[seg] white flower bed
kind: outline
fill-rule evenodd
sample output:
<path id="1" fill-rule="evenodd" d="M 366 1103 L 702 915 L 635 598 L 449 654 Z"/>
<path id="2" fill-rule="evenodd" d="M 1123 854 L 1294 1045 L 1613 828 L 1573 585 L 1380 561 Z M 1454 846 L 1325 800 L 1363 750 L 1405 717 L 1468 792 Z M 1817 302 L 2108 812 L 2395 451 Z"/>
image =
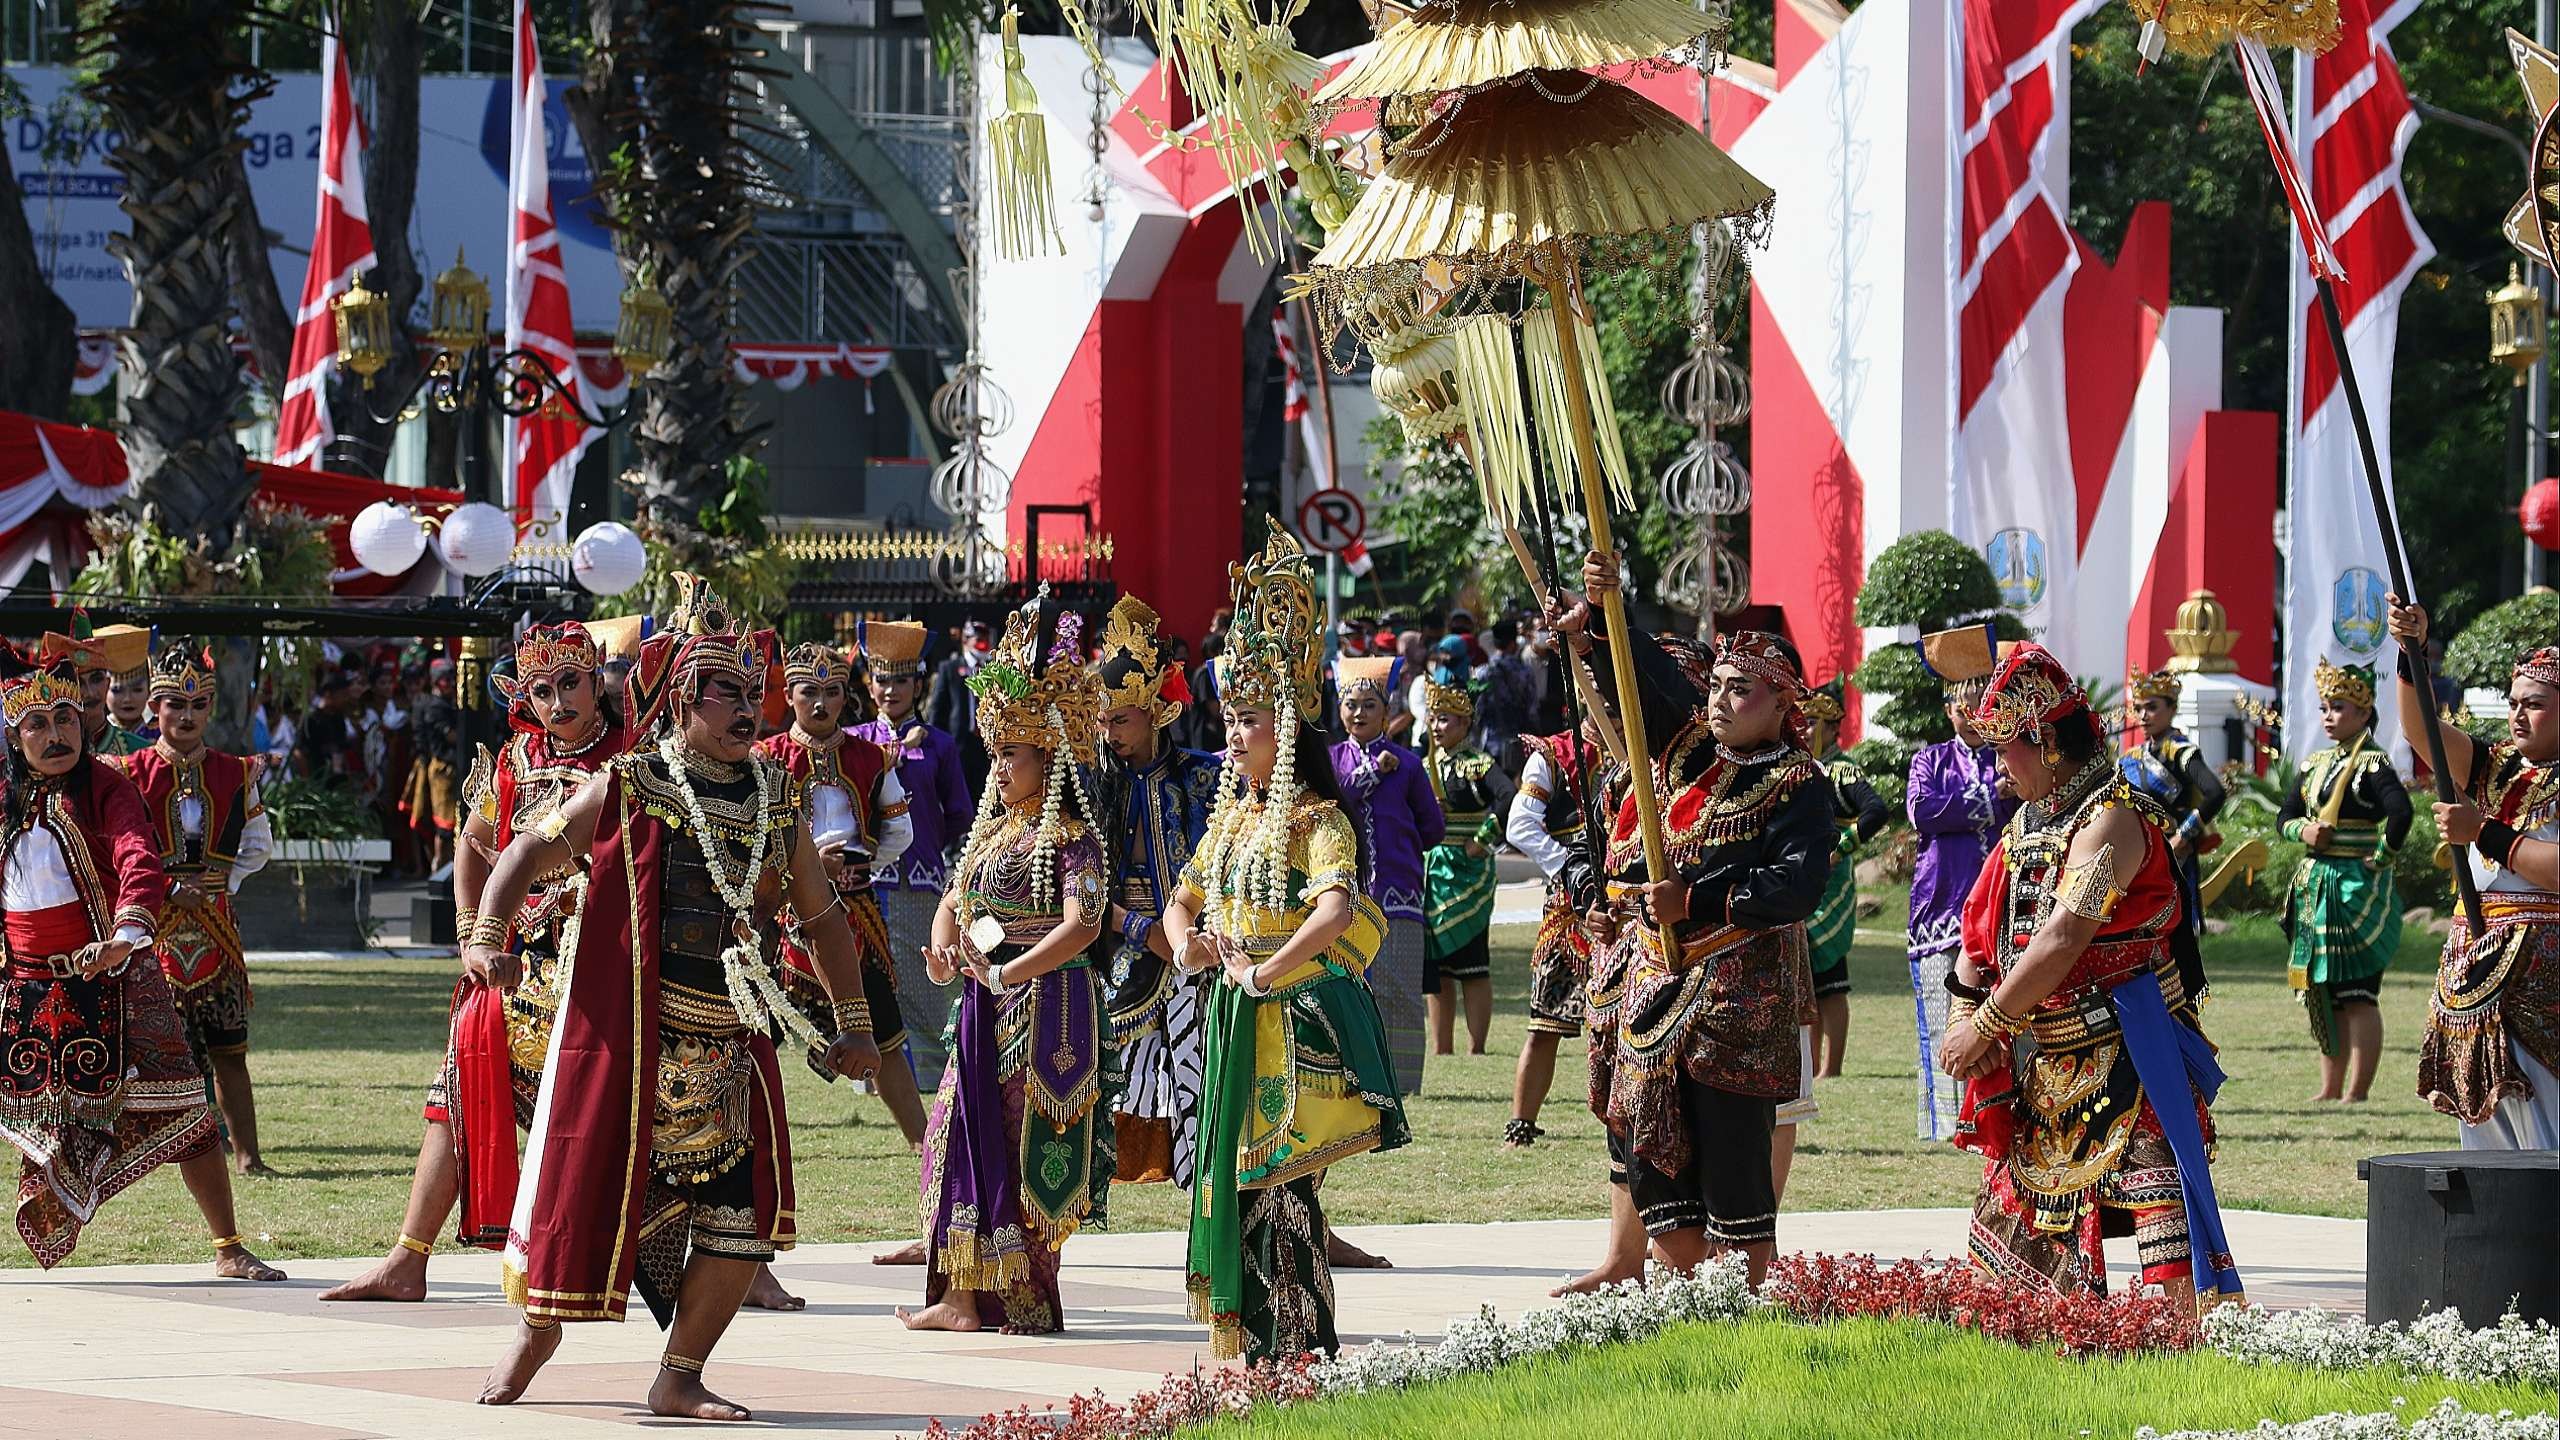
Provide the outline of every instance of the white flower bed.
<path id="1" fill-rule="evenodd" d="M 2560 1331 L 2546 1321 L 2528 1324 L 2511 1312 L 2493 1327 L 2476 1330 L 2465 1327 L 2458 1310 L 2437 1311 L 2405 1327 L 2393 1322 L 2374 1326 L 2357 1317 L 2316 1309 L 2279 1311 L 2254 1306 L 2218 1308 L 2202 1317 L 2202 1336 L 2210 1349 L 2246 1364 L 2287 1364 L 2319 1369 L 2387 1369 L 2463 1382 L 2511 1382 L 2560 1389 Z"/>
<path id="2" fill-rule="evenodd" d="M 1647 1285 L 1632 1281 L 1564 1299 L 1507 1323 L 1488 1304 L 1475 1315 L 1451 1321 L 1441 1344 L 1425 1346 L 1408 1333 L 1402 1343 L 1379 1342 L 1315 1366 L 1309 1376 L 1326 1395 L 1400 1389 L 1419 1383 L 1488 1372 L 1512 1362 L 1575 1347 L 1609 1345 L 1645 1339 L 1676 1323 L 1740 1320 L 1766 1304 L 1750 1288 L 1741 1256 L 1727 1256 L 1702 1266 L 1694 1275 L 1673 1275 L 1655 1268 Z"/>
<path id="3" fill-rule="evenodd" d="M 2396 1411 L 2359 1414 L 2332 1413 L 2288 1424 L 2266 1419 L 2250 1430 L 2158 1432 L 2146 1426 L 2136 1431 L 2136 1440 L 2551 1440 L 2560 1427 L 2553 1414 L 2523 1415 L 2503 1410 L 2493 1415 L 2470 1411 L 2448 1396 L 2432 1410 L 2409 1421 Z"/>

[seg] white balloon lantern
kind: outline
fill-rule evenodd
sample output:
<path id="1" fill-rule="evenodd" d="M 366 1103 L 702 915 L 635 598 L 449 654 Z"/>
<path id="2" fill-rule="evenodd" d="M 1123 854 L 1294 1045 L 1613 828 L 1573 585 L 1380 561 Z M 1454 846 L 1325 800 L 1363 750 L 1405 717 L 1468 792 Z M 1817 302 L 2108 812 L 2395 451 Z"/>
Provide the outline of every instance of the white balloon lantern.
<path id="1" fill-rule="evenodd" d="M 350 547 L 358 563 L 378 575 L 394 576 L 406 573 L 423 555 L 428 537 L 416 514 L 404 506 L 385 500 L 368 505 L 354 518 L 350 528 Z"/>
<path id="2" fill-rule="evenodd" d="M 466 578 L 481 578 L 505 569 L 511 558 L 517 534 L 511 517 L 497 506 L 483 502 L 470 502 L 456 508 L 444 521 L 438 535 L 438 548 L 447 567 Z"/>
<path id="3" fill-rule="evenodd" d="M 572 548 L 571 567 L 574 578 L 587 590 L 598 595 L 618 595 L 642 581 L 648 560 L 644 544 L 634 531 L 619 522 L 601 521 L 589 527 L 578 536 Z"/>

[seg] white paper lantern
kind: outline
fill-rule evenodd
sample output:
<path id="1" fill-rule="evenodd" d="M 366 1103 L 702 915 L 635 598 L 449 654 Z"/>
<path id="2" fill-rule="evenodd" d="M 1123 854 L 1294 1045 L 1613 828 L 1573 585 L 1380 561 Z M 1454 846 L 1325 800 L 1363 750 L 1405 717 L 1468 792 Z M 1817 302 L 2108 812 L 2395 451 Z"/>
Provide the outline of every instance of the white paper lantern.
<path id="1" fill-rule="evenodd" d="M 508 513 L 494 505 L 483 502 L 471 502 L 454 509 L 439 529 L 438 546 L 445 564 L 454 572 L 468 578 L 480 578 L 497 572 L 509 564 L 515 543 L 515 527 Z"/>
<path id="2" fill-rule="evenodd" d="M 574 542 L 570 565 L 575 579 L 587 590 L 599 595 L 618 595 L 640 582 L 645 573 L 647 558 L 644 544 L 635 532 L 619 522 L 601 521 L 585 529 Z"/>
<path id="3" fill-rule="evenodd" d="M 358 563 L 378 575 L 393 576 L 405 573 L 417 563 L 425 551 L 426 532 L 413 511 L 385 499 L 365 507 L 354 519 L 350 528 L 350 546 Z"/>

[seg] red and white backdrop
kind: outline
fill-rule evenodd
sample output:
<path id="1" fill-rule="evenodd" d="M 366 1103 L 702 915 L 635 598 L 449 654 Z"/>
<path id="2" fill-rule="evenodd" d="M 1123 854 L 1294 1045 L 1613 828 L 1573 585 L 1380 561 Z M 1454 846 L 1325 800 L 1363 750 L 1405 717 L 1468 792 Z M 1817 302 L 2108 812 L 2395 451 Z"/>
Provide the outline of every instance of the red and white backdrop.
<path id="1" fill-rule="evenodd" d="M 2221 410 L 2220 315 L 2168 304 L 2169 214 L 2159 205 L 2140 209 L 2110 262 L 2068 227 L 2069 30 L 2093 0 L 1923 0 L 1844 11 L 1827 0 L 1776 0 L 1776 53 L 1769 68 L 1739 62 L 1708 82 L 1703 108 L 1718 140 L 1759 174 L 1803 177 L 1780 187 L 1775 235 L 1754 261 L 1752 342 L 1753 600 L 1778 607 L 1818 680 L 1849 670 L 1871 646 L 1907 636 L 1862 633 L 1852 610 L 1869 561 L 1896 538 L 1921 529 L 1946 528 L 1986 554 L 2009 600 L 2080 674 L 2109 678 L 2166 660 L 2163 632 L 2191 589 L 2214 588 L 2233 614 L 2243 675 L 2271 680 L 2274 547 L 2229 544 L 2229 536 L 2272 531 L 2276 458 L 2274 419 Z"/>
<path id="2" fill-rule="evenodd" d="M 2418 122 L 2387 40 L 2419 0 L 2341 0 L 2342 38 L 2326 56 L 2299 58 L 2295 67 L 2294 144 L 2311 208 L 2346 272 L 2337 286 L 2346 338 L 2387 480 L 2390 460 L 2391 384 L 2400 296 L 2435 249 L 2415 220 L 2402 179 L 2401 162 Z M 2397 662 L 2382 606 L 2388 572 L 2335 359 L 2299 243 L 2294 248 L 2292 387 L 2293 462 L 2288 507 L 2292 520 L 2285 614 L 2289 646 L 2284 687 L 2288 750 L 2298 757 L 2323 744 L 2312 673 L 2318 661 L 2376 664 L 2386 680 Z M 2376 715 L 2380 736 L 2393 738 L 2397 729 L 2394 707 L 2384 704 Z"/>

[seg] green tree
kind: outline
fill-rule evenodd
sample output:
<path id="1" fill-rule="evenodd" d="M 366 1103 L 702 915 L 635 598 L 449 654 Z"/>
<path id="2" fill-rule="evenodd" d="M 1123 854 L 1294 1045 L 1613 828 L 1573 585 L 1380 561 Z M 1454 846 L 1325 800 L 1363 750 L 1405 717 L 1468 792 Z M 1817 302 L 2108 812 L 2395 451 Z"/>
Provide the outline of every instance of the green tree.
<path id="1" fill-rule="evenodd" d="M 1930 529 L 1905 536 L 1887 547 L 1868 569 L 1855 604 L 1855 616 L 1860 626 L 1906 628 L 1926 634 L 1973 620 L 1989 619 L 2006 639 L 2026 639 L 2024 624 L 2002 607 L 1997 583 L 1982 555 L 1947 532 Z M 1849 754 L 1890 805 L 1899 805 L 1910 760 L 1923 745 L 1953 738 L 1953 729 L 1945 714 L 1945 688 L 1926 670 L 1914 645 L 1893 644 L 1875 648 L 1852 674 L 1851 681 L 1863 694 L 1878 699 L 1867 719 L 1891 733 L 1862 740 Z"/>
<path id="2" fill-rule="evenodd" d="M 2444 671 L 2467 686 L 2506 689 L 2515 665 L 2534 649 L 2553 644 L 2560 635 L 2560 593 L 2542 588 L 2489 608 L 2460 631 L 2445 649 Z M 2440 633 L 2431 616 L 2431 633 Z"/>

